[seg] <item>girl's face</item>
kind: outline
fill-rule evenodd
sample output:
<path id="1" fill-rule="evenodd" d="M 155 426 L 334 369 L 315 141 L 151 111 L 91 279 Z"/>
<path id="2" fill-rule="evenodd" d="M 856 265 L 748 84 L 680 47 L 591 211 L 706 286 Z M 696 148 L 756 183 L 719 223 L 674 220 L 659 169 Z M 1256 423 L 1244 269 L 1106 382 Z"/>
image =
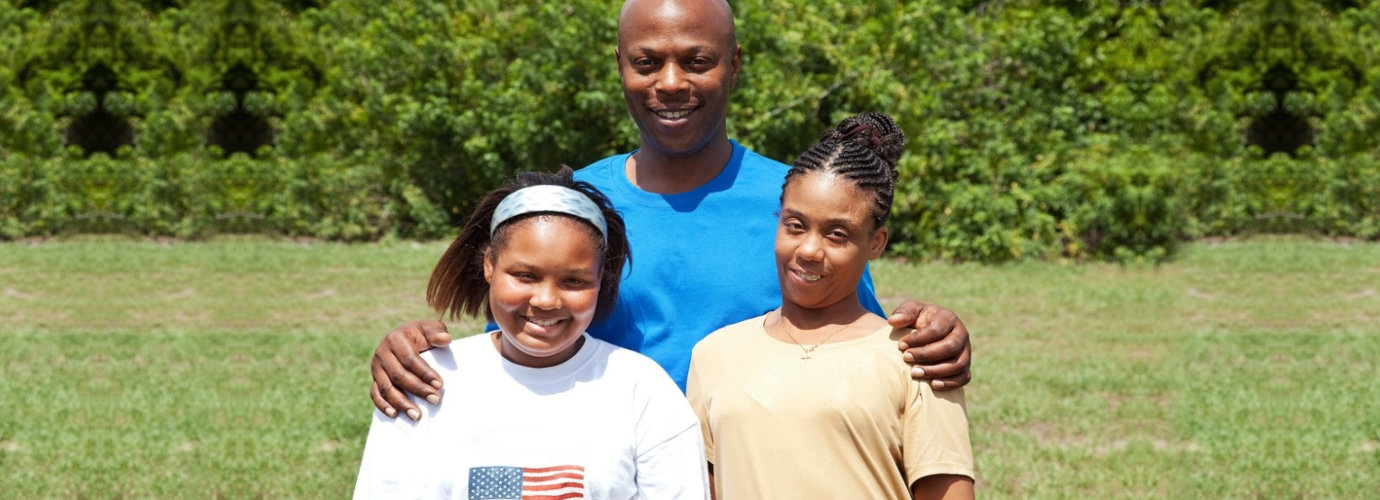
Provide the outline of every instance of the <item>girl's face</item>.
<path id="1" fill-rule="evenodd" d="M 498 255 L 486 254 L 484 262 L 485 278 L 490 285 L 489 305 L 496 322 L 502 330 L 500 352 L 508 360 L 521 365 L 533 367 L 553 366 L 571 358 L 578 349 L 582 335 L 594 317 L 600 285 L 600 260 L 592 231 L 569 217 L 540 215 L 515 222 L 509 229 L 507 244 Z"/>
<path id="2" fill-rule="evenodd" d="M 821 309 L 837 305 L 851 306 L 857 304 L 856 291 L 868 260 L 879 256 L 885 247 L 888 235 L 886 228 L 874 228 L 870 210 L 875 196 L 841 177 L 817 172 L 809 172 L 792 180 L 784 189 L 775 247 L 779 279 L 784 303 L 808 309 Z"/>

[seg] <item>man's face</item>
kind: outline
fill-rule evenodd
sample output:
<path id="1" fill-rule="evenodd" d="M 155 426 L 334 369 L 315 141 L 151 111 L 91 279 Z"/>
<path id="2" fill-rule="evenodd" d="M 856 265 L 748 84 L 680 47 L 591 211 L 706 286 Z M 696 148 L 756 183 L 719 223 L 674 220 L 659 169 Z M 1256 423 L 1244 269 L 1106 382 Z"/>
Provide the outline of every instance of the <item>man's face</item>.
<path id="1" fill-rule="evenodd" d="M 714 0 L 644 1 L 629 6 L 620 20 L 617 54 L 626 104 L 639 129 L 643 149 L 650 148 L 669 157 L 680 158 L 696 155 L 717 138 L 727 139 L 725 126 L 729 94 L 735 84 L 740 64 L 740 50 L 733 41 L 731 12 L 714 5 Z"/>

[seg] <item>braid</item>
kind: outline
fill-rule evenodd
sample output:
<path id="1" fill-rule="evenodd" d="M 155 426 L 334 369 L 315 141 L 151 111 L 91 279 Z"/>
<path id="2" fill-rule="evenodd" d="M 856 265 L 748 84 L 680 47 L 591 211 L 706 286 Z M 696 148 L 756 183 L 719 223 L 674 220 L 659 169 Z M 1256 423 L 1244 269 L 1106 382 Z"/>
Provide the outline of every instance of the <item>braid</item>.
<path id="1" fill-rule="evenodd" d="M 865 112 L 846 119 L 836 127 L 822 133 L 819 140 L 802 154 L 787 173 L 785 182 L 787 186 L 795 178 L 808 172 L 817 172 L 838 175 L 853 182 L 856 186 L 875 195 L 875 201 L 872 211 L 875 227 L 884 226 L 891 207 L 897 175 L 896 166 L 907 142 L 904 135 L 892 118 L 885 114 L 870 112 Z"/>

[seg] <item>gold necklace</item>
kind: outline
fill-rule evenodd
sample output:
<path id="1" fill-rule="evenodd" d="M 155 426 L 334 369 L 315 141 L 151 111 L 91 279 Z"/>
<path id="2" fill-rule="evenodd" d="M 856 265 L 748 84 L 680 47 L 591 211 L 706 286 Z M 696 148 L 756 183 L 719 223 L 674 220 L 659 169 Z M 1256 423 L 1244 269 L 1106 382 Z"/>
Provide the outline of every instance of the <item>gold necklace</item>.
<path id="1" fill-rule="evenodd" d="M 836 329 L 827 336 L 821 341 L 812 346 L 807 347 L 799 342 L 790 331 L 790 328 L 783 316 L 779 316 L 783 330 L 791 341 L 801 348 L 802 354 L 800 359 L 807 360 L 812 359 L 811 353 L 830 340 L 833 336 L 846 329 L 851 324 L 845 324 Z"/>

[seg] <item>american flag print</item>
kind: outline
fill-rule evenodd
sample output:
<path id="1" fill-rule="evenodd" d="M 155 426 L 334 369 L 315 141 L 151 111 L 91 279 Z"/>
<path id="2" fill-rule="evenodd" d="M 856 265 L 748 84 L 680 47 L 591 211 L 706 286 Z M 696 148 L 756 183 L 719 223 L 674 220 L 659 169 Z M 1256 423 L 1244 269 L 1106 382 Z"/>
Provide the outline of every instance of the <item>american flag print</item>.
<path id="1" fill-rule="evenodd" d="M 563 500 L 587 498 L 584 474 L 584 467 L 571 465 L 531 468 L 508 466 L 471 467 L 469 471 L 468 488 L 468 499 L 473 500 Z"/>

